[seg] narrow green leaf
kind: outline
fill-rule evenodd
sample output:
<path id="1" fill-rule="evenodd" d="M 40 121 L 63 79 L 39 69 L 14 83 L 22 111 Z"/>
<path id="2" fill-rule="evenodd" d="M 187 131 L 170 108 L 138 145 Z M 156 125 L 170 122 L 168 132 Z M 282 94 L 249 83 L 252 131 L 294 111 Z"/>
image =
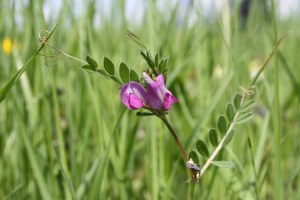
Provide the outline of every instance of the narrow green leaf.
<path id="1" fill-rule="evenodd" d="M 84 197 L 86 194 L 86 190 L 90 187 L 88 187 L 90 183 L 91 183 L 93 179 L 96 175 L 96 173 L 100 165 L 101 157 L 97 157 L 99 158 L 95 159 L 91 165 L 90 169 L 84 174 L 82 181 L 78 187 L 77 187 L 78 189 L 76 191 L 76 198 L 74 199 L 83 199 L 83 195 Z"/>
<path id="2" fill-rule="evenodd" d="M 212 161 L 212 164 L 218 167 L 225 168 L 232 168 L 236 167 L 234 163 L 227 161 Z"/>
<path id="3" fill-rule="evenodd" d="M 106 57 L 104 57 L 104 67 L 106 71 L 107 72 L 111 75 L 115 75 L 114 74 L 115 69 L 114 71 L 114 65 L 111 60 L 110 60 Z"/>
<path id="4" fill-rule="evenodd" d="M 227 136 L 226 134 L 226 137 L 222 145 L 222 147 L 224 147 L 228 144 L 229 144 L 232 139 L 234 135 L 235 131 L 233 128 L 228 134 Z"/>
<path id="5" fill-rule="evenodd" d="M 135 71 L 131 69 L 130 72 L 130 80 L 133 81 L 139 82 L 139 77 Z"/>
<path id="6" fill-rule="evenodd" d="M 227 129 L 227 125 L 225 116 L 221 115 L 222 116 L 219 116 L 217 124 L 218 128 L 218 129 L 223 136 L 225 134 Z"/>
<path id="7" fill-rule="evenodd" d="M 168 68 L 169 67 L 165 67 L 162 72 L 163 74 L 167 74 Z"/>
<path id="8" fill-rule="evenodd" d="M 199 158 L 196 152 L 195 151 L 191 151 L 189 154 L 189 158 L 191 158 L 194 162 L 194 163 L 198 164 L 200 162 L 199 159 Z"/>
<path id="9" fill-rule="evenodd" d="M 104 77 L 109 79 L 110 77 L 110 76 L 105 70 L 101 69 L 96 69 L 96 73 L 97 72 L 104 76 Z"/>
<path id="10" fill-rule="evenodd" d="M 237 124 L 241 124 L 251 120 L 253 118 L 253 114 L 251 112 L 247 112 L 245 113 L 240 115 L 236 121 L 234 122 Z"/>
<path id="11" fill-rule="evenodd" d="M 165 70 L 167 67 L 168 59 L 164 59 L 164 65 L 163 66 Z"/>
<path id="12" fill-rule="evenodd" d="M 201 140 L 197 140 L 196 145 L 197 150 L 201 155 L 205 157 L 209 157 L 209 152 L 207 147 L 205 143 Z"/>
<path id="13" fill-rule="evenodd" d="M 161 60 L 158 65 L 158 68 L 159 72 L 163 72 L 164 66 L 164 62 L 165 61 Z"/>
<path id="14" fill-rule="evenodd" d="M 158 52 L 155 56 L 155 66 L 158 66 L 159 64 L 159 56 Z"/>
<path id="15" fill-rule="evenodd" d="M 39 157 L 37 154 L 36 150 L 32 144 L 32 141 L 24 131 L 20 131 L 21 136 L 23 140 L 28 159 L 29 159 L 28 164 L 30 164 L 30 165 L 32 169 L 33 175 L 35 178 L 37 186 L 39 189 L 40 195 L 41 195 L 43 199 L 49 200 L 51 199 L 49 187 L 48 187 L 46 179 L 38 161 L 39 161 Z"/>
<path id="16" fill-rule="evenodd" d="M 231 123 L 234 118 L 235 112 L 234 107 L 232 103 L 228 103 L 230 104 L 227 104 L 226 113 L 226 115 L 229 121 L 230 121 Z"/>
<path id="17" fill-rule="evenodd" d="M 94 72 L 95 71 L 95 67 L 94 69 L 91 65 L 87 64 L 89 65 L 84 65 L 81 67 L 82 69 L 87 71 L 90 72 Z"/>
<path id="18" fill-rule="evenodd" d="M 122 85 L 122 82 L 115 76 L 113 75 L 109 77 L 113 80 L 117 83 L 117 84 Z"/>
<path id="19" fill-rule="evenodd" d="M 119 75 L 125 84 L 126 83 L 130 81 L 130 79 L 129 70 L 125 63 L 122 62 L 119 67 Z"/>
<path id="20" fill-rule="evenodd" d="M 92 68 L 94 70 L 98 68 L 98 64 L 97 63 L 94 59 L 89 56 L 86 56 L 86 60 L 87 62 Z"/>
<path id="21" fill-rule="evenodd" d="M 168 59 L 164 59 L 162 60 L 161 60 L 158 67 L 159 71 L 159 72 L 163 73 L 166 72 L 167 60 Z"/>
<path id="22" fill-rule="evenodd" d="M 236 110 L 237 110 L 241 107 L 240 106 L 242 95 L 238 93 L 236 93 L 234 100 L 234 105 Z"/>
<path id="23" fill-rule="evenodd" d="M 218 139 L 217 132 L 215 128 L 211 128 L 209 131 L 209 139 L 212 145 L 216 147 L 218 144 Z"/>
<path id="24" fill-rule="evenodd" d="M 150 53 L 150 52 L 147 51 L 145 55 L 145 53 L 141 51 L 141 54 L 146 61 L 148 65 L 152 70 L 153 72 L 156 76 L 158 75 L 158 71 L 157 70 L 154 62 Z"/>
<path id="25" fill-rule="evenodd" d="M 154 69 L 155 67 L 155 65 L 151 58 L 150 56 L 149 58 L 149 54 L 147 51 L 146 55 L 142 50 L 141 53 L 141 54 L 146 61 L 150 68 Z"/>
<path id="26" fill-rule="evenodd" d="M 156 68 L 155 63 L 151 54 L 150 51 L 145 52 L 147 53 L 147 57 L 151 64 L 150 63 L 151 67 L 155 68 L 155 66 Z"/>

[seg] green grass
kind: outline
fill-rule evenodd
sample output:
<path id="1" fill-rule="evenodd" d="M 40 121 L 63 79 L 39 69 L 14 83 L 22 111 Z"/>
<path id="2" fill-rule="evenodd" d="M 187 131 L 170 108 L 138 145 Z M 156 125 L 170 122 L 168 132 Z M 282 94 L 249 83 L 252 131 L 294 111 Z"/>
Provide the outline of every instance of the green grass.
<path id="1" fill-rule="evenodd" d="M 147 11 L 145 21 L 141 26 L 135 25 L 124 17 L 124 1 L 115 0 L 112 15 L 102 22 L 102 26 L 96 29 L 90 24 L 95 13 L 88 9 L 77 19 L 72 11 L 72 1 L 65 0 L 57 21 L 46 24 L 43 17 L 41 1 L 31 1 L 19 11 L 24 21 L 24 26 L 18 28 L 14 16 L 15 11 L 8 1 L 0 1 L 0 42 L 7 36 L 15 43 L 13 51 L 9 56 L 0 50 L 0 88 L 29 60 L 39 45 L 38 34 L 40 30 L 46 29 L 51 31 L 57 23 L 58 27 L 49 40 L 50 44 L 77 58 L 84 59 L 87 54 L 94 58 L 102 65 L 103 56 L 110 58 L 116 66 L 122 61 L 137 72 L 141 72 L 148 66 L 139 54 L 139 47 L 127 39 L 125 33 L 126 28 L 137 34 L 144 42 L 154 55 L 159 50 L 162 57 L 169 58 L 168 86 L 175 96 L 179 98 L 180 104 L 173 106 L 168 117 L 188 151 L 195 150 L 195 143 L 198 138 L 208 142 L 208 129 L 214 126 L 220 114 L 224 114 L 227 102 L 231 102 L 239 86 L 247 87 L 250 83 L 250 67 L 255 61 L 260 65 L 274 47 L 276 39 L 288 31 L 292 31 L 278 48 L 276 53 L 264 72 L 263 76 L 256 85 L 258 89 L 253 121 L 237 126 L 236 135 L 218 158 L 234 162 L 237 168 L 223 169 L 210 166 L 195 189 L 195 199 L 297 199 L 300 195 L 299 164 L 300 96 L 300 87 L 298 54 L 300 41 L 298 20 L 281 21 L 272 14 L 270 21 L 265 20 L 255 4 L 249 18 L 249 23 L 246 30 L 239 30 L 238 7 L 234 8 L 228 21 L 222 15 L 216 22 L 206 23 L 201 17 L 194 26 L 188 28 L 187 21 L 179 26 L 175 19 L 176 6 L 170 10 L 170 19 L 166 20 L 163 14 L 155 10 L 154 1 Z M 0 105 L 0 199 L 186 199 L 189 191 L 185 166 L 174 142 L 168 131 L 160 120 L 154 117 L 135 117 L 136 111 L 126 110 L 119 98 L 119 89 L 115 83 L 95 74 L 88 73 L 80 69 L 82 63 L 66 58 L 61 58 L 55 62 L 45 66 L 46 57 L 39 56 L 30 65 Z M 48 55 L 56 52 L 47 48 L 43 53 Z M 221 71 L 221 76 L 215 73 L 217 69 Z M 88 7 L 94 7 L 91 0 Z M 116 18 L 121 24 L 115 23 Z M 210 153 L 213 148 L 209 146 Z"/>

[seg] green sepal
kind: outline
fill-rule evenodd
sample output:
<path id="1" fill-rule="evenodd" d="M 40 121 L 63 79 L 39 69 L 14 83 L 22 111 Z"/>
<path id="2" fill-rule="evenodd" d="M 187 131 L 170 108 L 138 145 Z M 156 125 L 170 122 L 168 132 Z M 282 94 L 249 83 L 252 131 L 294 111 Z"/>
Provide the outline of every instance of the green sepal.
<path id="1" fill-rule="evenodd" d="M 154 116 L 155 114 L 154 113 L 146 112 L 138 112 L 137 111 L 136 116 L 143 117 L 150 116 Z"/>

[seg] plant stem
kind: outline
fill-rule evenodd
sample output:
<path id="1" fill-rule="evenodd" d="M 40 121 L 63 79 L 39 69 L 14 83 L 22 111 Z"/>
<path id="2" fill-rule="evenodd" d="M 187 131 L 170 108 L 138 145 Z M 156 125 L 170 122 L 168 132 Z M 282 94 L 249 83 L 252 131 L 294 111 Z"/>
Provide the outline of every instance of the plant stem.
<path id="1" fill-rule="evenodd" d="M 183 145 L 177 135 L 174 129 L 167 119 L 165 115 L 159 115 L 161 116 L 157 116 L 162 120 L 169 130 L 175 141 L 181 153 L 182 158 L 186 164 L 187 160 L 188 162 L 188 157 L 186 152 L 183 146 Z"/>
<path id="2" fill-rule="evenodd" d="M 191 183 L 190 185 L 189 198 L 191 200 L 195 199 L 194 198 L 194 197 L 195 183 Z"/>
<path id="3" fill-rule="evenodd" d="M 283 181 L 281 171 L 282 173 L 281 166 L 282 157 L 281 136 L 281 116 L 279 99 L 280 95 L 279 80 L 279 68 L 277 52 L 278 52 L 278 46 L 275 46 L 274 49 L 275 58 L 274 69 L 274 87 L 273 108 L 273 115 L 274 137 L 274 155 L 275 153 L 274 162 L 274 166 L 273 170 L 274 176 L 274 199 L 276 200 L 283 199 L 282 182 Z M 272 15 L 273 23 L 272 21 L 273 27 L 275 41 L 277 38 L 277 31 L 276 18 L 274 0 L 271 1 L 272 9 Z"/>
<path id="4" fill-rule="evenodd" d="M 180 140 L 176 133 L 176 132 L 173 127 L 169 122 L 165 114 L 161 115 L 157 114 L 157 115 L 164 123 L 170 132 L 176 143 L 180 151 L 182 158 L 183 159 L 185 164 L 187 163 L 189 159 L 187 154 L 183 146 L 183 145 Z M 195 182 L 193 182 L 193 174 L 192 170 L 187 168 L 187 172 L 191 180 L 192 180 L 190 184 L 189 185 L 189 198 L 190 200 L 194 199 L 194 194 Z"/>
<path id="5" fill-rule="evenodd" d="M 286 33 L 280 37 L 275 45 L 275 46 L 264 61 L 260 68 L 259 72 L 256 75 L 250 85 L 250 87 L 254 86 L 259 77 L 264 70 L 267 65 L 273 56 L 277 49 L 277 48 L 281 42 L 288 34 L 289 33 Z"/>

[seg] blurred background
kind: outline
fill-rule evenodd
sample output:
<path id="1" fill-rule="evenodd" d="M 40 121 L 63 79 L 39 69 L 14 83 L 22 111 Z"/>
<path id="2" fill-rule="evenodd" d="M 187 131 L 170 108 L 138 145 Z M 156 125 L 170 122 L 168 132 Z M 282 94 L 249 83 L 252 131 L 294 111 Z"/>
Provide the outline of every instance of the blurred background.
<path id="1" fill-rule="evenodd" d="M 237 166 L 231 169 L 222 169 L 211 166 L 196 187 L 195 199 L 296 199 L 300 196 L 299 181 L 300 162 L 299 157 L 300 98 L 299 53 L 300 2 L 296 0 L 222 0 L 218 1 L 166 0 L 90 0 L 86 1 L 74 0 L 0 0 L 0 88 L 29 60 L 40 44 L 39 33 L 43 30 L 51 31 L 58 23 L 57 28 L 48 43 L 66 53 L 83 60 L 87 54 L 96 59 L 99 66 L 103 67 L 103 57 L 107 56 L 114 62 L 116 69 L 121 62 L 140 73 L 148 67 L 140 54 L 140 47 L 129 40 L 124 32 L 129 29 L 140 37 L 154 56 L 158 52 L 162 58 L 168 58 L 169 73 L 167 85 L 181 103 L 173 106 L 168 116 L 188 151 L 195 150 L 195 142 L 198 138 L 208 143 L 208 131 L 216 122 L 219 115 L 224 114 L 227 103 L 232 101 L 237 90 L 241 87 L 248 88 L 253 77 L 281 35 L 289 32 L 257 83 L 256 104 L 252 121 L 236 127 L 237 133 L 230 144 L 218 156 L 217 160 L 229 160 Z M 48 46 L 23 75 L 0 106 L 0 199 L 186 199 L 188 192 L 186 169 L 175 143 L 162 123 L 154 117 L 142 118 L 135 116 L 136 111 L 126 110 L 120 101 L 118 85 L 98 75 L 88 73 L 80 69 L 82 63 L 62 56 L 52 62 L 48 56 L 58 54 Z M 280 118 L 276 119 L 274 104 L 275 98 L 279 99 Z M 276 134 L 276 124 L 280 124 L 280 135 Z M 276 84 L 276 68 L 279 75 L 279 85 Z M 209 145 L 210 153 L 215 149 Z M 206 161 L 200 158 L 200 165 Z"/>

